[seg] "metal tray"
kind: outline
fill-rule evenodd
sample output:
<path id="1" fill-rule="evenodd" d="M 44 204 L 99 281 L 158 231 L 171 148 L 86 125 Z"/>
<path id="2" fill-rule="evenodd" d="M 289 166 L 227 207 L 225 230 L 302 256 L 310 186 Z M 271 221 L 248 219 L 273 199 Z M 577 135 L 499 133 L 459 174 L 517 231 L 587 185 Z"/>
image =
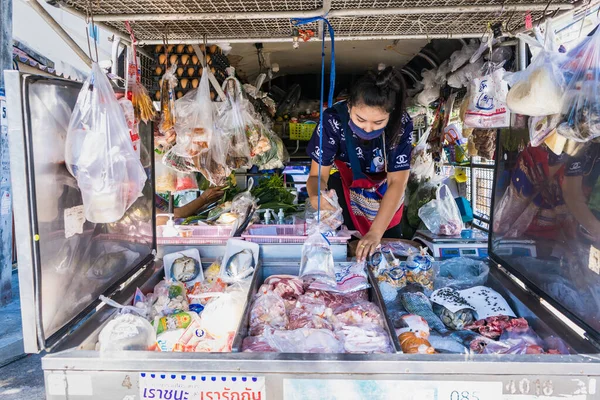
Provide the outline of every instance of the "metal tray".
<path id="1" fill-rule="evenodd" d="M 250 317 L 253 304 L 253 299 L 260 287 L 267 278 L 273 275 L 299 275 L 300 263 L 285 263 L 277 266 L 265 266 L 259 265 L 255 271 L 249 292 L 243 317 L 232 345 L 232 352 L 242 352 L 242 344 L 243 340 L 248 334 L 250 321 Z M 371 286 L 368 290 L 369 296 L 369 300 L 378 306 L 384 318 L 384 327 L 388 334 L 391 340 L 396 353 L 401 353 L 401 349 L 399 341 L 392 326 L 386 311 L 385 305 L 376 280 L 367 267 L 368 275 L 368 279 Z M 340 262 L 335 262 L 336 265 L 343 264 Z"/>

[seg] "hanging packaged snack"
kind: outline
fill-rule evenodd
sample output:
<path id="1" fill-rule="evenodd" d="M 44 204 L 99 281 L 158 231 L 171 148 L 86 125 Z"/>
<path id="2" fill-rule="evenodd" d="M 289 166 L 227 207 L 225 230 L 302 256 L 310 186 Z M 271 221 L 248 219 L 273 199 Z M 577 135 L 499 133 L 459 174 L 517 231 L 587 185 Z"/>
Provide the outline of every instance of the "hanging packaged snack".
<path id="1" fill-rule="evenodd" d="M 198 186 L 196 178 L 193 173 L 187 173 L 177 172 L 176 174 L 177 178 L 176 183 L 176 187 L 175 191 L 198 190 Z"/>
<path id="2" fill-rule="evenodd" d="M 516 37 L 529 43 L 530 48 L 537 48 L 541 50 L 533 59 L 527 69 L 510 75 L 507 80 L 511 88 L 507 96 L 507 104 L 511 112 L 531 116 L 545 116 L 560 113 L 562 109 L 562 102 L 565 86 L 565 80 L 559 65 L 564 62 L 565 56 L 557 51 L 554 39 L 554 29 L 547 29 L 544 45 L 527 35 L 520 33 Z"/>
<path id="3" fill-rule="evenodd" d="M 475 150 L 476 154 L 481 157 L 485 158 L 489 160 L 493 160 L 494 158 L 496 146 L 496 139 L 497 129 L 474 129 L 472 135 L 469 140 Z"/>
<path id="4" fill-rule="evenodd" d="M 596 29 L 592 36 L 579 46 L 574 49 L 568 54 L 569 62 L 562 66 L 569 80 L 563 101 L 563 122 L 558 125 L 557 132 L 568 139 L 578 142 L 587 142 L 600 136 L 600 89 L 600 30 Z"/>
<path id="5" fill-rule="evenodd" d="M 76 179 L 82 195 L 86 219 L 95 223 L 109 223 L 118 221 L 141 194 L 147 179 L 147 175 L 132 145 L 128 127 L 122 110 L 116 98 L 110 82 L 98 64 L 94 63 L 89 77 L 84 83 L 77 100 L 68 129 L 65 148 L 65 159 L 68 170 Z"/>
<path id="6" fill-rule="evenodd" d="M 465 115 L 464 125 L 467 127 L 480 128 L 497 128 L 508 127 L 510 124 L 510 113 L 506 104 L 506 98 L 508 91 L 508 84 L 504 79 L 505 70 L 501 67 L 491 71 L 494 67 L 489 65 L 487 69 L 488 73 L 472 80 L 470 91 L 469 103 Z"/>
<path id="7" fill-rule="evenodd" d="M 176 75 L 177 65 L 175 64 L 168 68 L 163 76 L 160 83 L 161 87 L 161 107 L 160 105 L 161 119 L 159 125 L 159 130 L 162 135 L 166 137 L 167 142 L 174 144 L 176 136 L 175 125 L 176 120 L 175 109 L 175 87 L 177 86 L 178 82 Z"/>
<path id="8" fill-rule="evenodd" d="M 464 228 L 464 226 L 460 212 L 449 188 L 445 185 L 441 185 L 436 192 L 436 198 L 423 206 L 419 209 L 418 214 L 420 218 L 430 231 L 435 234 L 450 236 L 459 235 Z"/>

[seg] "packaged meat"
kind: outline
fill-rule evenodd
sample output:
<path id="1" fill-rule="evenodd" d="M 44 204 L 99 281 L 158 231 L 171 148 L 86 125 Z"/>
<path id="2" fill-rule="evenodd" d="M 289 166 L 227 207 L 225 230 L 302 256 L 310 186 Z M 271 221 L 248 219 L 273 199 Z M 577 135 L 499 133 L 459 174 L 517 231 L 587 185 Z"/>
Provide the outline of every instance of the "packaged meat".
<path id="1" fill-rule="evenodd" d="M 465 329 L 473 330 L 485 337 L 492 339 L 498 339 L 505 330 L 510 330 L 518 333 L 527 331 L 529 328 L 528 322 L 523 318 L 514 318 L 504 315 L 500 315 L 476 321 L 473 323 L 465 326 Z"/>
<path id="2" fill-rule="evenodd" d="M 332 318 L 333 313 L 332 309 L 326 306 L 324 300 L 321 299 L 303 295 L 298 298 L 293 308 L 288 313 L 288 320 L 287 329 L 292 330 L 302 328 L 327 329 L 333 330 L 333 325 L 330 321 Z"/>
<path id="3" fill-rule="evenodd" d="M 335 273 L 336 283 L 335 287 L 331 287 L 327 284 L 321 281 L 315 281 L 308 287 L 312 289 L 330 291 L 341 293 L 351 293 L 356 291 L 368 289 L 370 285 L 368 281 L 366 269 L 366 262 L 363 261 L 350 264 L 342 263 L 335 265 Z"/>
<path id="4" fill-rule="evenodd" d="M 420 208 L 418 212 L 419 217 L 431 232 L 435 234 L 452 236 L 459 235 L 464 228 L 460 212 L 449 188 L 445 185 L 441 185 L 436 192 L 436 198 Z"/>
<path id="5" fill-rule="evenodd" d="M 268 327 L 279 329 L 284 329 L 288 324 L 288 318 L 286 312 L 286 307 L 283 299 L 279 296 L 272 292 L 268 291 L 268 292 L 261 294 L 255 299 L 251 310 L 250 323 L 250 335 L 253 336 L 260 335 Z"/>
<path id="6" fill-rule="evenodd" d="M 393 353 L 393 348 L 388 334 L 379 324 L 371 325 L 353 326 L 349 325 L 343 326 L 335 331 L 343 344 L 345 353 L 358 354 Z"/>
<path id="7" fill-rule="evenodd" d="M 373 303 L 366 301 L 361 301 L 351 304 L 346 304 L 341 306 L 334 310 L 335 321 L 334 323 L 336 327 L 351 325 L 359 326 L 362 325 L 377 325 L 383 327 L 384 325 L 384 321 L 380 309 Z"/>
<path id="8" fill-rule="evenodd" d="M 243 339 L 242 348 L 242 352 L 276 352 L 276 350 L 271 347 L 266 339 L 262 336 L 248 336 Z"/>
<path id="9" fill-rule="evenodd" d="M 287 301 L 296 301 L 304 292 L 303 281 L 296 276 L 286 275 L 273 275 L 267 278 L 259 290 L 259 293 L 264 292 L 271 291 Z"/>
<path id="10" fill-rule="evenodd" d="M 305 279 L 318 281 L 332 288 L 336 288 L 336 282 L 334 262 L 330 243 L 320 231 L 315 230 L 306 240 L 302 248 L 302 254 L 300 270 L 300 276 Z"/>
<path id="11" fill-rule="evenodd" d="M 306 292 L 307 295 L 323 299 L 327 307 L 334 309 L 338 308 L 344 305 L 354 304 L 355 303 L 368 301 L 368 294 L 367 290 L 362 290 L 354 292 L 347 294 L 340 294 L 329 291 L 324 291 L 308 289 Z"/>
<path id="12" fill-rule="evenodd" d="M 285 330 L 265 331 L 264 336 L 269 346 L 278 352 L 289 353 L 344 353 L 344 346 L 336 334 L 330 330 L 326 329 L 320 329 L 302 328 L 294 330 Z"/>

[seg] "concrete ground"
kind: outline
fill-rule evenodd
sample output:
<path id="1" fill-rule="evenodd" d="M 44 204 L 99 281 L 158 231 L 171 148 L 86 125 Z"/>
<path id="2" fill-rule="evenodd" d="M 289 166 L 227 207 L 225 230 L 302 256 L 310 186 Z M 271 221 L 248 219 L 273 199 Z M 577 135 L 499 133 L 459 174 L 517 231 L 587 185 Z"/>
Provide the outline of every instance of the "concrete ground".
<path id="1" fill-rule="evenodd" d="M 10 304 L 0 308 L 0 400 L 36 400 L 45 399 L 43 372 L 41 368 L 41 355 L 32 355 L 26 356 L 23 352 L 23 346 L 21 328 L 21 320 L 18 283 L 18 276 L 14 272 L 12 282 L 13 298 Z"/>

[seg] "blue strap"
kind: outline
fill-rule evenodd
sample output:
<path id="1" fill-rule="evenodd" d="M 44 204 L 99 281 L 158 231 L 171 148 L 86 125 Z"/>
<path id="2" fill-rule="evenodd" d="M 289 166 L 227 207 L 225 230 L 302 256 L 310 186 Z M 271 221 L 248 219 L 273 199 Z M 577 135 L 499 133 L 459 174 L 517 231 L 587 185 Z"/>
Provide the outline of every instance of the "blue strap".
<path id="1" fill-rule="evenodd" d="M 352 132 L 349 128 L 349 114 L 346 102 L 341 102 L 333 106 L 335 110 L 336 110 L 341 121 L 341 126 L 344 133 L 346 145 L 346 150 L 349 158 L 354 180 L 363 179 L 367 178 L 363 172 L 356 149 L 356 145 L 354 141 L 354 137 Z"/>
<path id="2" fill-rule="evenodd" d="M 322 41 L 321 83 L 320 100 L 320 110 L 319 125 L 322 133 L 319 136 L 319 157 L 318 180 L 318 198 L 317 219 L 320 223 L 321 189 L 321 174 L 323 139 L 323 114 L 324 92 L 325 62 L 325 30 L 323 30 Z M 326 18 L 322 16 L 317 17 L 293 19 L 292 23 L 296 26 L 304 25 L 319 21 L 322 21 L 327 24 L 331 41 L 331 57 L 330 80 L 328 103 L 330 107 L 333 105 L 334 90 L 335 84 L 335 59 L 334 36 L 334 30 L 332 26 Z"/>

